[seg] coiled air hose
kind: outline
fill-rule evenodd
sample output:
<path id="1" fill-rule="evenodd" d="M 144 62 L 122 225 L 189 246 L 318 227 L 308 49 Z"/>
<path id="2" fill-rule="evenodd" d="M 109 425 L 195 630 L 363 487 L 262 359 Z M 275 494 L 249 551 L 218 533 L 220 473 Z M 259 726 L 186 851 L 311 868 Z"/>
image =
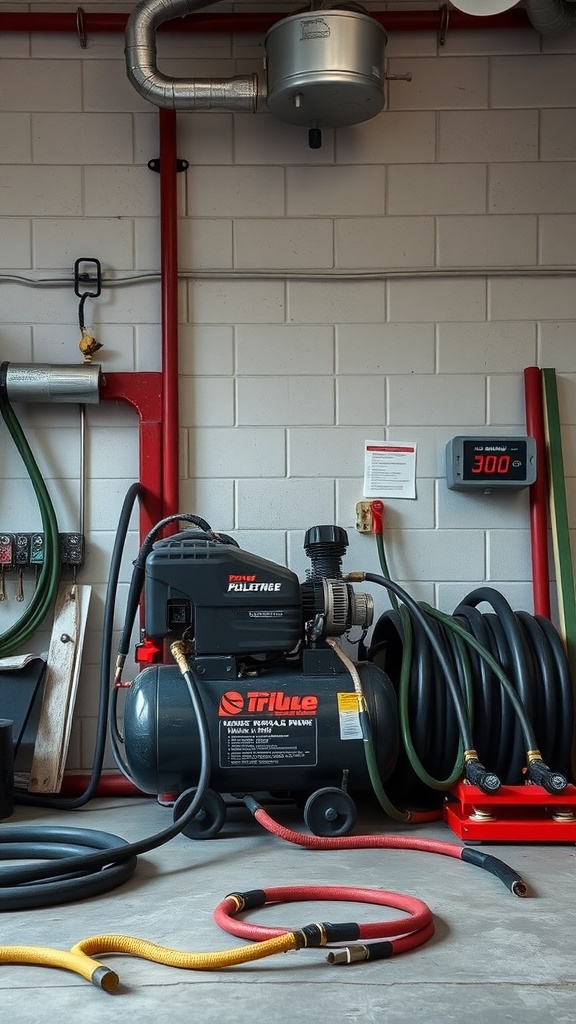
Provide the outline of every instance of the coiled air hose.
<path id="1" fill-rule="evenodd" d="M 448 791 L 462 774 L 488 792 L 496 790 L 501 782 L 516 786 L 528 779 L 554 794 L 564 790 L 569 773 L 574 715 L 573 690 L 567 658 L 559 635 L 547 618 L 513 611 L 504 597 L 492 588 L 482 586 L 467 596 L 451 617 L 423 603 L 418 604 L 390 579 L 382 539 L 377 538 L 384 577 L 369 573 L 350 573 L 347 578 L 378 583 L 388 589 L 392 608 L 381 616 L 374 628 L 368 658 L 385 669 L 397 689 L 402 743 L 401 760 L 386 786 L 395 796 L 393 803 L 375 776 L 368 745 L 367 760 L 376 793 L 385 810 L 401 820 L 411 820 L 410 812 L 396 810 L 395 803 L 423 802 L 425 806 L 435 803 L 431 791 Z M 483 616 L 476 606 L 487 602 L 494 611 Z M 483 763 L 489 765 L 489 780 L 483 772 Z M 469 729 L 462 729 L 463 715 Z M 551 760 L 555 770 L 547 768 Z"/>
<path id="2" fill-rule="evenodd" d="M 136 869 L 137 857 L 163 845 L 180 833 L 192 820 L 202 805 L 208 785 L 211 760 L 210 737 L 202 702 L 195 680 L 188 666 L 183 644 L 178 641 L 170 648 L 186 683 L 199 731 L 200 769 L 196 791 L 185 813 L 168 827 L 149 837 L 130 843 L 116 836 L 85 829 L 67 828 L 0 826 L 0 860 L 43 860 L 39 864 L 10 865 L 0 870 L 0 910 L 18 910 L 60 904 L 106 892 L 127 880 Z"/>
<path id="3" fill-rule="evenodd" d="M 18 419 L 6 394 L 5 379 L 5 368 L 7 364 L 0 366 L 0 412 L 28 473 L 39 505 L 44 535 L 44 559 L 39 579 L 32 598 L 22 616 L 0 636 L 0 657 L 7 657 L 24 644 L 38 630 L 52 606 L 56 597 L 61 573 L 59 532 L 58 525 L 53 505 L 45 483 Z"/>

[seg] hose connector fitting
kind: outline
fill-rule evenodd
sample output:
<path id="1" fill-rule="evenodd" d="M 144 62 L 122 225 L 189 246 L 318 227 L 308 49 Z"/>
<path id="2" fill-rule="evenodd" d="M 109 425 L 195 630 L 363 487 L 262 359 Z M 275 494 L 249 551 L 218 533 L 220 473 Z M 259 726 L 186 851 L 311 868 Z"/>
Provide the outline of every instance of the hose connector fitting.
<path id="1" fill-rule="evenodd" d="M 365 944 L 353 944 L 338 950 L 329 952 L 327 956 L 327 962 L 334 965 L 347 965 L 353 963 L 367 961 L 369 953 L 368 948 Z"/>
<path id="2" fill-rule="evenodd" d="M 114 677 L 114 687 L 121 687 L 122 674 L 124 666 L 126 659 L 126 655 L 122 654 L 118 654 L 116 661 Z"/>
<path id="3" fill-rule="evenodd" d="M 350 582 L 364 582 L 366 578 L 366 573 L 359 570 L 348 572 L 343 575 L 343 580 Z"/>
<path id="4" fill-rule="evenodd" d="M 188 651 L 186 642 L 182 640 L 176 640 L 170 646 L 170 651 L 182 675 L 184 675 L 190 671 L 190 667 L 187 656 Z"/>
<path id="5" fill-rule="evenodd" d="M 489 794 L 497 792 L 501 786 L 501 782 L 498 776 L 494 773 L 489 771 L 483 766 L 479 760 L 477 752 L 473 749 L 464 751 L 464 769 L 465 779 L 469 784 L 477 786 L 481 791 Z"/>
<path id="6" fill-rule="evenodd" d="M 540 786 L 553 796 L 562 792 L 566 789 L 568 782 L 565 776 L 559 772 L 555 772 L 547 766 L 543 760 L 539 750 L 529 750 L 527 754 L 528 765 L 526 771 L 528 781 L 533 784 Z"/>

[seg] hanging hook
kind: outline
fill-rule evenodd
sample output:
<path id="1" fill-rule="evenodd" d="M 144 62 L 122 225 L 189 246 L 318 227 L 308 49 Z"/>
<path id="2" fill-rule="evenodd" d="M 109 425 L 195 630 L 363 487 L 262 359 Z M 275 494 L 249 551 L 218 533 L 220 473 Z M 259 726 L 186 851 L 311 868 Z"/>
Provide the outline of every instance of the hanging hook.
<path id="1" fill-rule="evenodd" d="M 450 12 L 448 5 L 442 4 L 440 8 L 440 22 L 438 34 L 438 46 L 444 46 L 446 42 L 449 28 Z"/>
<path id="2" fill-rule="evenodd" d="M 100 296 L 102 287 L 101 272 L 101 264 L 99 260 L 95 258 L 80 258 L 75 261 L 74 268 L 74 291 L 76 296 L 80 298 L 85 296 L 94 298 Z M 95 269 L 95 276 L 91 276 L 89 272 L 84 269 L 79 269 L 85 264 L 92 264 Z M 88 291 L 80 288 L 82 282 L 87 285 L 96 284 L 96 291 Z"/>
<path id="3" fill-rule="evenodd" d="M 79 41 L 81 48 L 87 48 L 87 39 L 84 20 L 85 12 L 82 7 L 78 7 L 76 13 L 76 24 Z"/>

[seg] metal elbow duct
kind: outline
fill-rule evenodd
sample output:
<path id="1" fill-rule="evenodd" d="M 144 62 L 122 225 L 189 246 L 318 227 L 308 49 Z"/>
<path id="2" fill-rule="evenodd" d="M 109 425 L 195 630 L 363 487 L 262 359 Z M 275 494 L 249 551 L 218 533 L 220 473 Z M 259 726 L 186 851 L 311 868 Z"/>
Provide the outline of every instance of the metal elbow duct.
<path id="1" fill-rule="evenodd" d="M 255 111 L 258 92 L 257 75 L 238 76 L 227 79 L 176 79 L 162 74 L 158 71 L 156 56 L 156 31 L 161 24 L 178 17 L 183 17 L 200 9 L 214 4 L 219 0 L 141 0 L 134 9 L 127 23 L 125 39 L 125 53 L 127 76 L 138 93 L 156 106 L 173 109 L 198 110 Z"/>
<path id="2" fill-rule="evenodd" d="M 576 29 L 576 7 L 567 0 L 525 0 L 526 11 L 533 27 L 542 35 L 555 35 Z"/>

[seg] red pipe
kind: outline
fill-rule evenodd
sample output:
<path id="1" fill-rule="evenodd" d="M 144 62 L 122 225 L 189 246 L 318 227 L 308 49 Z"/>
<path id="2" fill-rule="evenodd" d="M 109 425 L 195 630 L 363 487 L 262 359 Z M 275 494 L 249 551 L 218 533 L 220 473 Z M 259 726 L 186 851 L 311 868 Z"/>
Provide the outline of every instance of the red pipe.
<path id="1" fill-rule="evenodd" d="M 517 29 L 530 27 L 529 18 L 523 9 L 516 8 L 498 15 L 479 17 L 451 9 L 447 23 L 441 11 L 385 12 L 371 13 L 371 17 L 392 32 L 403 32 L 446 29 L 450 30 Z M 125 30 L 129 15 L 122 13 L 94 13 L 84 12 L 80 17 L 75 13 L 25 13 L 9 12 L 0 14 L 0 32 L 66 32 L 91 34 L 121 32 Z M 164 23 L 158 30 L 174 33 L 264 32 L 287 15 L 283 14 L 247 12 L 243 14 L 197 14 Z"/>
<path id="2" fill-rule="evenodd" d="M 177 126 L 175 110 L 159 109 L 160 162 L 161 299 L 162 303 L 162 363 L 163 379 L 162 402 L 162 517 L 177 514 L 179 508 L 179 414 L 178 391 L 178 254 L 177 231 Z"/>
<path id="3" fill-rule="evenodd" d="M 145 794 L 121 774 L 111 773 L 106 773 L 101 776 L 94 797 L 117 797 L 150 796 L 150 794 Z M 86 790 L 91 777 L 89 774 L 72 772 L 64 775 L 61 788 L 58 795 L 70 797 L 81 796 Z"/>
<path id="4" fill-rule="evenodd" d="M 535 439 L 537 455 L 537 475 L 535 483 L 530 487 L 530 515 L 532 571 L 534 613 L 551 619 L 548 547 L 548 484 L 546 462 L 546 443 L 544 423 L 541 373 L 540 367 L 532 366 L 524 369 L 526 424 L 527 433 Z"/>
<path id="5" fill-rule="evenodd" d="M 141 540 L 145 537 L 162 516 L 163 457 L 162 446 L 162 374 L 157 372 L 119 373 L 107 373 L 105 374 L 101 397 L 104 400 L 128 402 L 136 411 L 139 418 L 139 479 L 143 489 L 142 499 L 140 503 L 140 536 Z"/>

